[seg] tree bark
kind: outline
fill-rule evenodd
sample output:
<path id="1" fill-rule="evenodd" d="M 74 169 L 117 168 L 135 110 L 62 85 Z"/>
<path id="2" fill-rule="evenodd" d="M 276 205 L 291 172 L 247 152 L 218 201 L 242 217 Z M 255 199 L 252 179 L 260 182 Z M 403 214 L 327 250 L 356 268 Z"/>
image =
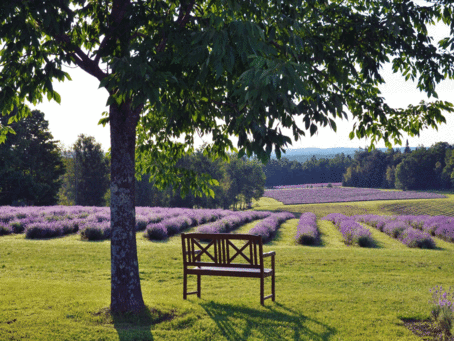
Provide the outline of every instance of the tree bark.
<path id="1" fill-rule="evenodd" d="M 111 154 L 111 265 L 111 312 L 116 313 L 132 312 L 136 314 L 145 308 L 141 290 L 139 274 L 136 239 L 135 222 L 135 152 L 136 127 L 139 115 L 133 110 L 128 102 L 120 106 L 110 105 Z"/>

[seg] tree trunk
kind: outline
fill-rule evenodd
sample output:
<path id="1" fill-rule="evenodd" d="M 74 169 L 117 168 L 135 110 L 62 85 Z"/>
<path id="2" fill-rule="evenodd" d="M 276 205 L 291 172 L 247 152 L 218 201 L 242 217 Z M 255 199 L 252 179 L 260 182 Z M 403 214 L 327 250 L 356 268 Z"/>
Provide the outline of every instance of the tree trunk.
<path id="1" fill-rule="evenodd" d="M 121 106 L 110 105 L 111 154 L 111 246 L 111 312 L 116 313 L 130 312 L 137 313 L 145 308 L 141 290 L 138 265 L 135 225 L 135 149 L 136 127 L 139 115 L 131 109 L 130 103 L 126 103 Z"/>

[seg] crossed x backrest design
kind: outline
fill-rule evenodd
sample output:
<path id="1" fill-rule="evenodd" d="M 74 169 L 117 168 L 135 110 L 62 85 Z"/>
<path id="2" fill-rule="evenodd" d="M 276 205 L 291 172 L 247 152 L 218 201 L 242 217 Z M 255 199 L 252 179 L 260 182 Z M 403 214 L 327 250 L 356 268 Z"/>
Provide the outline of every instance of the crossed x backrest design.
<path id="1" fill-rule="evenodd" d="M 183 236 L 183 243 L 187 258 L 185 258 L 187 264 L 205 263 L 205 256 L 208 263 L 221 265 L 242 264 L 247 264 L 253 266 L 260 266 L 261 239 L 257 236 L 224 234 L 206 235 L 198 234 L 194 233 Z M 207 240 L 209 240 L 208 244 L 204 244 L 199 241 L 202 237 Z M 235 245 L 234 241 L 242 242 L 242 245 Z"/>

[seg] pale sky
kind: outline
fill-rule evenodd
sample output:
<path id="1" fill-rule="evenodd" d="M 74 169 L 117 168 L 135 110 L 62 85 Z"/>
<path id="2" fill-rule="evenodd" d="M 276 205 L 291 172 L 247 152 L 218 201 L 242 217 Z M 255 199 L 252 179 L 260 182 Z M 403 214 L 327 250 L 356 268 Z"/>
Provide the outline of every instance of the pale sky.
<path id="1" fill-rule="evenodd" d="M 98 89 L 99 81 L 78 68 L 68 68 L 64 68 L 70 75 L 73 81 L 54 82 L 54 88 L 61 96 L 61 105 L 54 102 L 45 102 L 35 107 L 31 106 L 32 109 L 38 109 L 45 113 L 45 117 L 49 122 L 49 127 L 53 137 L 67 147 L 71 146 L 80 134 L 94 136 L 96 141 L 100 143 L 105 151 L 110 147 L 110 132 L 108 126 L 104 127 L 97 125 L 103 111 L 109 111 L 105 104 L 108 96 L 106 89 Z M 318 133 L 312 137 L 305 137 L 293 144 L 291 148 L 315 147 L 320 148 L 342 147 L 365 148 L 369 143 L 365 140 L 350 140 L 348 136 L 353 124 L 352 121 L 337 120 L 337 134 L 328 127 L 320 128 Z M 404 108 L 411 104 L 416 105 L 422 100 L 427 100 L 427 97 L 416 88 L 415 84 L 408 82 L 398 75 L 393 74 L 389 65 L 384 68 L 384 76 L 386 83 L 380 89 L 387 102 L 391 107 Z M 424 130 L 419 137 L 404 137 L 403 142 L 408 138 L 410 146 L 415 147 L 421 145 L 428 147 L 437 142 L 447 142 L 454 145 L 454 116 L 446 113 L 447 124 L 441 125 L 438 130 Z M 446 80 L 438 85 L 437 90 L 440 100 L 450 101 L 454 102 L 454 81 Z M 438 24 L 431 31 L 437 41 L 448 35 L 450 30 Z M 382 142 L 377 147 L 385 147 Z"/>

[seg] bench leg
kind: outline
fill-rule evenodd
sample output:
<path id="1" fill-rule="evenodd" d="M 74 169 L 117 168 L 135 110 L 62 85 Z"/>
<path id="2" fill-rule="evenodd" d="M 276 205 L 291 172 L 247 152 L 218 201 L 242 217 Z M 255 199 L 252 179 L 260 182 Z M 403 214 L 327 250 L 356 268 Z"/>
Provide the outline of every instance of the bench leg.
<path id="1" fill-rule="evenodd" d="M 275 300 L 275 275 L 273 270 L 272 279 L 271 277 L 272 282 L 271 284 L 272 298 L 273 303 Z"/>
<path id="2" fill-rule="evenodd" d="M 188 274 L 184 273 L 183 282 L 183 299 L 187 300 L 187 275 Z"/>
<path id="3" fill-rule="evenodd" d="M 263 307 L 264 303 L 264 279 L 262 276 L 260 279 L 260 303 Z"/>
<path id="4" fill-rule="evenodd" d="M 201 275 L 197 275 L 197 297 L 200 298 L 201 296 Z"/>

